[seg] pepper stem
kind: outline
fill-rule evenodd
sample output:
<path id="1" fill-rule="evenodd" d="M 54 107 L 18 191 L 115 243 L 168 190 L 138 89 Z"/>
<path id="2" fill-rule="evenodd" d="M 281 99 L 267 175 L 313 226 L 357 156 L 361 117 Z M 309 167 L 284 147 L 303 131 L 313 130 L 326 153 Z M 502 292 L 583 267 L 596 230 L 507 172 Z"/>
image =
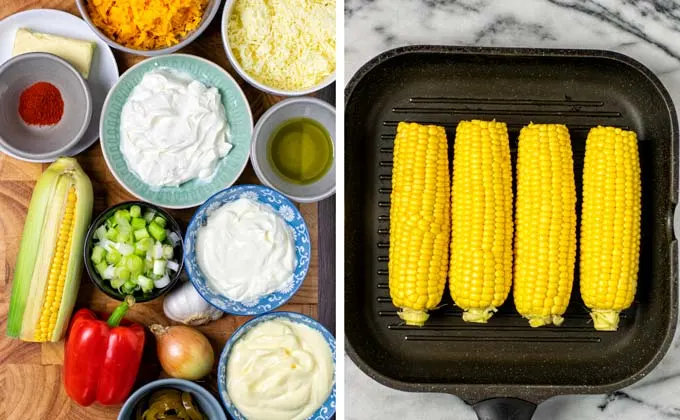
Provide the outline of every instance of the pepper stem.
<path id="1" fill-rule="evenodd" d="M 135 298 L 131 295 L 127 295 L 124 300 L 113 312 L 108 319 L 107 323 L 109 327 L 113 328 L 118 326 L 128 310 L 131 307 L 135 304 Z"/>

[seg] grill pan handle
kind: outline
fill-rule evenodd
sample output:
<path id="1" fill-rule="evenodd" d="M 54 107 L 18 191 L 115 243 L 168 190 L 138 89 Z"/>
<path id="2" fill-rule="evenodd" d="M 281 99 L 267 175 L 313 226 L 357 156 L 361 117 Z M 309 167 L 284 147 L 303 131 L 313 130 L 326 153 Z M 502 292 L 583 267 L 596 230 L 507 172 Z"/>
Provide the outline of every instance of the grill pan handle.
<path id="1" fill-rule="evenodd" d="M 525 400 L 514 398 L 491 398 L 478 402 L 472 406 L 480 420 L 531 420 L 537 406 L 535 404 Z"/>

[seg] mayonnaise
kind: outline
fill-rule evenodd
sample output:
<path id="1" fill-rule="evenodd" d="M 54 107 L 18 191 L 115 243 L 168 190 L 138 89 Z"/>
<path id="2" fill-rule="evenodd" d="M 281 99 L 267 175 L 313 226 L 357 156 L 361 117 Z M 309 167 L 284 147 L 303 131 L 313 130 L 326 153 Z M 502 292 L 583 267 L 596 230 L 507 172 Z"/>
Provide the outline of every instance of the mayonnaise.
<path id="1" fill-rule="evenodd" d="M 332 354 L 329 346 L 320 332 L 302 324 L 281 319 L 262 322 L 254 327 L 234 344 L 227 363 L 227 392 L 234 405 L 248 420 L 300 420 L 308 418 L 324 403 L 330 392 L 333 382 L 333 367 Z"/>
<path id="2" fill-rule="evenodd" d="M 245 303 L 257 301 L 261 297 L 281 289 L 290 284 L 295 266 L 295 250 L 292 232 L 282 218 L 270 208 L 260 203 L 244 198 L 240 198 L 221 207 L 208 216 L 206 224 L 198 229 L 196 243 L 197 260 L 202 272 L 207 278 L 209 286 L 214 290 L 233 300 Z"/>
<path id="3" fill-rule="evenodd" d="M 162 68 L 146 73 L 139 84 L 134 88 L 123 107 L 121 115 L 121 135 L 120 148 L 129 169 L 148 185 L 156 187 L 167 186 L 177 186 L 195 178 L 208 179 L 213 175 L 220 158 L 227 155 L 232 146 L 227 140 L 227 123 L 225 110 L 218 90 L 214 87 L 207 87 L 187 74 Z"/>

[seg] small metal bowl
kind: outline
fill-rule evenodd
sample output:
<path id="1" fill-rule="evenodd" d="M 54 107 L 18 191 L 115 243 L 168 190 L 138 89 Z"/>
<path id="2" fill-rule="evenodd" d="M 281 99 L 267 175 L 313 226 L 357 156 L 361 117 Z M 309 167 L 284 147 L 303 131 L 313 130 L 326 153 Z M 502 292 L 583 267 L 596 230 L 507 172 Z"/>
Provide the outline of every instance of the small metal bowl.
<path id="1" fill-rule="evenodd" d="M 37 161 L 54 160 L 77 144 L 89 126 L 92 112 L 92 101 L 90 89 L 80 73 L 66 61 L 54 55 L 45 53 L 27 53 L 12 58 L 0 66 L 0 147 L 21 159 L 29 161 Z M 34 126 L 26 124 L 18 113 L 20 96 L 24 90 L 40 81 L 49 82 L 59 89 L 64 103 L 64 110 L 60 122 L 50 126 Z"/>
<path id="2" fill-rule="evenodd" d="M 152 210 L 161 215 L 167 220 L 167 224 L 166 229 L 176 233 L 180 239 L 174 247 L 174 259 L 179 263 L 179 268 L 170 279 L 170 283 L 166 287 L 158 289 L 154 288 L 150 293 L 143 293 L 140 289 L 133 293 L 136 302 L 147 302 L 156 299 L 172 289 L 179 279 L 183 268 L 184 260 L 184 255 L 183 242 L 181 230 L 178 224 L 174 218 L 164 210 L 152 204 L 140 201 L 127 201 L 113 206 L 101 213 L 91 224 L 88 230 L 84 246 L 84 252 L 83 256 L 86 270 L 91 280 L 97 287 L 100 290 L 110 297 L 119 301 L 124 301 L 126 295 L 122 294 L 117 290 L 111 287 L 110 283 L 99 276 L 90 257 L 94 246 L 94 231 L 100 226 L 119 209 L 129 209 L 132 205 L 137 205 L 141 207 L 143 212 L 147 209 Z"/>
<path id="3" fill-rule="evenodd" d="M 90 27 L 94 33 L 111 47 L 127 53 L 150 57 L 173 53 L 191 44 L 209 25 L 217 13 L 221 4 L 221 0 L 210 0 L 204 11 L 201 22 L 192 32 L 188 34 L 178 43 L 172 46 L 164 48 L 152 50 L 143 50 L 131 48 L 123 45 L 110 38 L 99 29 L 91 20 L 87 8 L 87 4 L 88 0 L 76 0 L 76 4 L 82 18 Z"/>
<path id="4" fill-rule="evenodd" d="M 320 201 L 334 194 L 336 188 L 335 155 L 331 166 L 323 177 L 313 183 L 306 185 L 295 184 L 284 179 L 275 173 L 268 158 L 268 144 L 273 133 L 285 121 L 296 118 L 305 117 L 319 122 L 328 132 L 335 150 L 335 110 L 331 105 L 319 99 L 307 97 L 290 98 L 276 104 L 261 116 L 255 127 L 251 147 L 250 160 L 258 178 L 262 183 L 277 190 L 296 202 L 303 203 L 311 203 Z"/>

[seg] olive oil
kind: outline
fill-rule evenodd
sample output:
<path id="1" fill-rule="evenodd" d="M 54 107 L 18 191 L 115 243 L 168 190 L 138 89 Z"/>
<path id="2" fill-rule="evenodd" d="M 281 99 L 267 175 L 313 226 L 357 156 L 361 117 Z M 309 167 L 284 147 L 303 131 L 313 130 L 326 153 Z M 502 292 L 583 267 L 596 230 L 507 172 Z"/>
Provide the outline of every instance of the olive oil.
<path id="1" fill-rule="evenodd" d="M 332 165 L 334 152 L 331 138 L 327 130 L 317 121 L 305 117 L 291 119 L 284 122 L 275 129 L 268 143 L 268 159 L 275 173 L 288 182 L 303 185 L 314 183 L 323 177 Z"/>

